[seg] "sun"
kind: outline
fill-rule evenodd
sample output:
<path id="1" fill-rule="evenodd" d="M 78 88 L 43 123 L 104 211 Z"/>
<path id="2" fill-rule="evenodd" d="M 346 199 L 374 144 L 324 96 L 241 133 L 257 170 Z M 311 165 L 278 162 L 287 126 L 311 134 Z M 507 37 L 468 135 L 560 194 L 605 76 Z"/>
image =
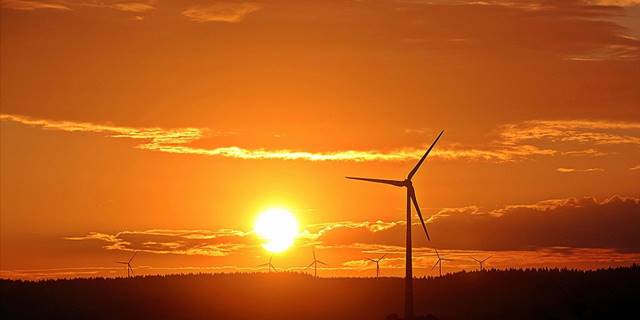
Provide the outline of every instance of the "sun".
<path id="1" fill-rule="evenodd" d="M 293 244 L 295 239 L 298 235 L 298 223 L 295 217 L 289 210 L 282 208 L 270 208 L 261 213 L 255 222 L 254 231 L 265 242 L 261 245 L 268 251 L 276 253 L 281 252 L 287 249 Z"/>

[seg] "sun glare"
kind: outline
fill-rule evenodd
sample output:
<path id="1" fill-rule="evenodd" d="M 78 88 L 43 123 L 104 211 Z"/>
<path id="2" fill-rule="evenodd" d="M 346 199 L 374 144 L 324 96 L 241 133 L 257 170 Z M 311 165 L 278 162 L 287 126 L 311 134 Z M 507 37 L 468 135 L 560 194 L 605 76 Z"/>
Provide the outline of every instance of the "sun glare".
<path id="1" fill-rule="evenodd" d="M 255 223 L 254 230 L 259 237 L 264 240 L 263 247 L 267 250 L 276 253 L 281 252 L 289 248 L 293 243 L 298 234 L 298 222 L 292 213 L 286 209 L 280 208 L 271 208 L 261 213 Z"/>

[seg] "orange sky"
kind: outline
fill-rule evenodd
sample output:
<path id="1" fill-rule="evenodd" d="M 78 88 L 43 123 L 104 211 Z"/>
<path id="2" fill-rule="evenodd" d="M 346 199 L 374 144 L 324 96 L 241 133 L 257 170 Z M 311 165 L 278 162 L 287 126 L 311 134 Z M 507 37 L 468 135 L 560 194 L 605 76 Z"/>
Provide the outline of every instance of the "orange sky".
<path id="1" fill-rule="evenodd" d="M 561 266 L 591 268 L 638 263 L 640 255 L 640 2 L 632 0 L 486 1 L 183 1 L 1 0 L 0 33 L 0 277 L 32 278 L 123 274 L 123 269 L 113 263 L 141 250 L 134 264 L 143 274 L 194 271 L 251 271 L 269 257 L 250 230 L 256 217 L 264 208 L 286 206 L 296 214 L 304 231 L 292 249 L 274 257 L 275 266 L 295 271 L 310 262 L 312 245 L 329 265 L 320 275 L 373 275 L 376 267 L 363 259 L 389 253 L 382 265 L 384 275 L 403 274 L 404 195 L 400 190 L 344 180 L 345 175 L 401 179 L 442 128 L 446 132 L 413 182 L 433 240 L 428 244 L 415 225 L 415 275 L 432 275 L 433 247 L 453 258 L 443 271 L 475 268 L 470 256 L 493 256 L 488 267 Z"/>

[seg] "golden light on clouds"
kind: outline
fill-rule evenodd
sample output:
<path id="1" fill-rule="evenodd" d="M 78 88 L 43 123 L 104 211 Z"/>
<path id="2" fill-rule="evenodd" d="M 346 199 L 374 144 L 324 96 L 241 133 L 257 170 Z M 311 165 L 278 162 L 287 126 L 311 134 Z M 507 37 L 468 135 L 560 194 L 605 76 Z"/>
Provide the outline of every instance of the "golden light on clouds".
<path id="1" fill-rule="evenodd" d="M 0 114 L 0 120 L 16 122 L 24 125 L 46 129 L 72 132 L 105 133 L 114 138 L 125 138 L 148 141 L 136 147 L 140 149 L 179 154 L 188 154 L 225 157 L 241 159 L 270 159 L 320 161 L 405 161 L 419 159 L 423 151 L 423 147 L 406 147 L 385 152 L 374 150 L 344 150 L 328 152 L 318 152 L 283 149 L 268 149 L 260 148 L 250 149 L 237 146 L 229 146 L 210 148 L 194 147 L 189 144 L 215 134 L 212 130 L 203 128 L 176 128 L 172 129 L 154 128 L 138 128 L 82 122 L 36 119 L 18 115 Z M 553 156 L 562 152 L 558 149 L 554 149 L 538 143 L 544 141 L 567 143 L 587 143 L 591 146 L 614 144 L 640 145 L 640 122 L 617 122 L 598 120 L 549 120 L 547 121 L 530 121 L 502 126 L 499 139 L 486 146 L 476 148 L 459 146 L 449 147 L 445 144 L 441 149 L 433 151 L 433 157 L 445 159 L 481 160 L 501 162 L 518 160 L 538 156 Z M 599 155 L 598 151 L 592 148 L 561 151 L 565 154 Z"/>
<path id="2" fill-rule="evenodd" d="M 640 8 L 638 0 L 478 1 L 454 0 L 415 1 L 103 0 L 0 0 L 0 253 L 0 273 L 29 277 L 123 274 L 109 264 L 139 251 L 136 262 L 142 272 L 253 271 L 272 252 L 285 250 L 273 260 L 278 269 L 301 271 L 312 255 L 312 246 L 327 264 L 326 275 L 371 275 L 371 265 L 363 259 L 388 254 L 383 264 L 394 275 L 402 271 L 404 221 L 397 193 L 380 188 L 360 188 L 345 181 L 344 175 L 372 175 L 393 179 L 413 166 L 440 130 L 448 132 L 414 182 L 433 238 L 431 243 L 416 241 L 416 268 L 432 267 L 431 247 L 457 257 L 479 252 L 501 257 L 491 261 L 497 266 L 531 266 L 548 252 L 554 266 L 606 266 L 608 257 L 623 264 L 637 258 L 640 248 L 637 228 L 640 182 L 640 68 Z M 265 203 L 286 203 L 296 208 L 293 220 L 269 212 L 255 231 L 256 208 Z M 475 267 L 471 261 L 447 264 L 452 269 Z M 299 233 L 292 231 L 297 218 Z"/>

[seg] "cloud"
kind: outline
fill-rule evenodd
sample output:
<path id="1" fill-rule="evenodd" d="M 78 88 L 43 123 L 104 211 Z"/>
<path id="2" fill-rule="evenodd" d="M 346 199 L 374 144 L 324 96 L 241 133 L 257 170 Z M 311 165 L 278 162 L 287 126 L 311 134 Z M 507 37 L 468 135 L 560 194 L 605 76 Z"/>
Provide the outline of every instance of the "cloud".
<path id="1" fill-rule="evenodd" d="M 614 196 L 600 201 L 591 197 L 579 198 L 553 199 L 529 204 L 509 205 L 496 209 L 486 210 L 475 206 L 441 209 L 426 222 L 433 241 L 427 242 L 417 221 L 413 223 L 415 247 L 433 246 L 439 248 L 467 250 L 529 250 L 541 247 L 602 248 L 633 252 L 640 252 L 640 234 L 637 229 L 640 224 L 640 198 Z M 372 232 L 364 227 L 352 229 L 334 228 L 320 235 L 316 240 L 325 246 L 332 247 L 377 245 L 393 246 L 386 249 L 402 248 L 404 229 L 401 223 L 395 223 L 390 227 L 377 232 Z M 376 252 L 390 252 L 382 249 Z"/>
<path id="2" fill-rule="evenodd" d="M 65 237 L 66 240 L 79 241 L 93 240 L 104 243 L 103 248 L 109 250 L 135 251 L 159 254 L 195 255 L 208 256 L 225 256 L 240 249 L 258 246 L 257 242 L 249 238 L 252 233 L 228 229 L 214 230 L 180 230 L 154 229 L 139 231 L 123 231 L 113 234 L 109 234 L 98 232 L 91 232 L 83 236 L 73 236 Z"/>
<path id="3" fill-rule="evenodd" d="M 563 142 L 590 143 L 595 145 L 618 144 L 627 144 L 640 145 L 640 123 L 636 122 L 619 122 L 599 120 L 533 120 L 514 124 L 510 124 L 503 126 L 501 134 L 502 142 L 508 145 L 514 145 L 533 140 L 539 141 L 544 140 L 552 142 Z"/>
<path id="4" fill-rule="evenodd" d="M 117 10 L 128 12 L 133 12 L 140 13 L 153 10 L 157 9 L 150 3 L 134 2 L 133 2 L 126 2 L 122 3 L 116 3 L 110 6 L 113 8 Z"/>
<path id="5" fill-rule="evenodd" d="M 567 55 L 566 60 L 583 61 L 594 61 L 617 60 L 637 60 L 640 55 L 640 48 L 636 45 L 611 44 L 585 52 Z"/>
<path id="6" fill-rule="evenodd" d="M 374 222 L 364 221 L 358 222 L 350 221 L 334 222 L 315 224 L 309 225 L 302 233 L 301 237 L 316 240 L 327 233 L 339 229 L 363 229 L 372 232 L 377 232 L 387 230 L 399 225 L 405 224 L 405 221 L 386 222 L 379 220 Z"/>
<path id="7" fill-rule="evenodd" d="M 251 2 L 219 2 L 209 5 L 197 5 L 191 6 L 184 10 L 182 13 L 186 18 L 192 21 L 201 23 L 206 22 L 220 22 L 235 23 L 240 22 L 249 14 L 262 8 L 262 5 Z"/>
<path id="8" fill-rule="evenodd" d="M 11 9 L 20 10 L 52 9 L 65 10 L 71 10 L 76 7 L 108 8 L 126 12 L 143 13 L 151 10 L 155 10 L 155 0 L 143 1 L 136 2 L 136 1 L 125 2 L 119 1 L 95 1 L 91 0 L 87 1 L 69 0 L 50 1 L 44 2 L 40 1 L 20 0 L 2 0 L 2 7 Z"/>
<path id="9" fill-rule="evenodd" d="M 582 169 L 566 168 L 561 167 L 556 169 L 556 171 L 563 173 L 582 172 L 600 172 L 605 170 L 601 168 L 592 168 Z"/>
<path id="10" fill-rule="evenodd" d="M 413 241 L 414 269 L 429 273 L 434 260 L 434 247 L 453 261 L 447 262 L 446 272 L 477 268 L 471 257 L 491 257 L 488 267 L 542 267 L 559 266 L 577 268 L 604 267 L 631 263 L 640 258 L 640 234 L 636 231 L 640 223 L 640 198 L 613 196 L 599 201 L 593 197 L 552 199 L 532 203 L 508 205 L 491 209 L 474 206 L 441 209 L 427 222 L 433 241 L 427 242 L 418 223 L 413 223 Z M 210 230 L 188 230 L 152 229 L 137 231 L 123 231 L 115 233 L 91 232 L 85 235 L 65 237 L 69 241 L 87 242 L 109 251 L 138 251 L 149 254 L 212 257 L 224 257 L 225 265 L 210 267 L 177 267 L 145 266 L 142 263 L 161 260 L 148 258 L 135 267 L 140 273 L 217 272 L 258 271 L 253 263 L 260 251 L 259 240 L 249 231 L 228 229 Z M 387 254 L 381 265 L 387 274 L 399 275 L 404 265 L 405 221 L 342 221 L 313 224 L 305 226 L 293 250 L 315 247 L 323 259 L 331 264 L 323 270 L 345 275 L 367 275 L 375 267 L 363 257 L 376 257 Z M 73 270 L 2 270 L 1 277 L 35 278 L 79 276 L 119 276 L 123 270 L 111 266 Z M 301 272 L 308 263 L 296 253 L 286 259 L 281 259 L 278 269 Z"/>
<path id="11" fill-rule="evenodd" d="M 629 168 L 629 170 L 640 170 L 640 165 L 636 165 L 636 166 Z"/>
<path id="12" fill-rule="evenodd" d="M 640 144 L 640 123 L 630 122 L 614 122 L 589 120 L 547 121 L 535 120 L 502 126 L 498 139 L 484 147 L 468 147 L 450 142 L 435 149 L 430 157 L 448 160 L 479 160 L 499 162 L 516 161 L 542 156 L 570 155 L 599 156 L 605 154 L 595 148 L 603 145 Z M 207 137 L 226 134 L 202 128 L 181 128 L 167 129 L 154 127 L 150 128 L 137 128 L 84 122 L 62 121 L 32 118 L 18 115 L 0 114 L 0 121 L 10 121 L 33 127 L 70 132 L 104 133 L 113 138 L 124 138 L 145 141 L 135 147 L 139 149 L 169 153 L 224 157 L 249 160 L 264 159 L 322 161 L 412 161 L 421 157 L 427 145 L 411 148 L 406 147 L 388 151 L 370 150 L 342 150 L 326 152 L 318 152 L 284 149 L 265 149 L 261 148 L 251 149 L 235 146 L 225 146 L 212 148 L 194 147 L 189 144 Z M 579 144 L 582 148 L 563 151 L 543 145 L 549 142 L 561 143 L 565 145 Z M 584 149 L 584 144 L 590 148 Z"/>
<path id="13" fill-rule="evenodd" d="M 600 201 L 591 197 L 549 200 L 528 205 L 510 205 L 502 208 L 484 212 L 470 212 L 455 214 L 434 221 L 432 228 L 434 235 L 434 244 L 450 248 L 504 250 L 537 247 L 555 247 L 608 248 L 625 251 L 640 252 L 640 234 L 636 228 L 640 223 L 640 198 L 614 196 Z"/>
<path id="14" fill-rule="evenodd" d="M 614 6 L 628 7 L 629 6 L 639 6 L 640 4 L 640 0 L 585 0 L 586 3 L 597 5 Z"/>
<path id="15" fill-rule="evenodd" d="M 41 9 L 67 10 L 71 10 L 71 8 L 59 3 L 24 0 L 2 0 L 1 4 L 2 8 L 12 9 L 17 10 L 22 10 L 29 11 Z"/>

